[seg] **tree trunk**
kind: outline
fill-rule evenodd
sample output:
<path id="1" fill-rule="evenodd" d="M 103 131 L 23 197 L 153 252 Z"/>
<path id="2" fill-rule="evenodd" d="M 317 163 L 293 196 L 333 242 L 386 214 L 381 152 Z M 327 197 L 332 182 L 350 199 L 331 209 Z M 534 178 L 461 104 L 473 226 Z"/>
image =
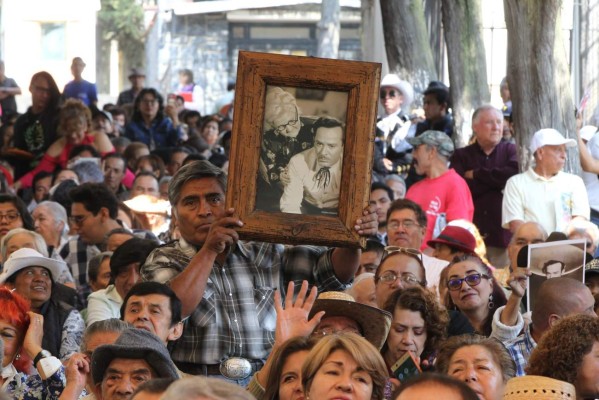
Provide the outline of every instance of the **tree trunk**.
<path id="1" fill-rule="evenodd" d="M 436 80 L 438 75 L 434 68 L 432 53 L 427 35 L 422 4 L 422 0 L 380 0 L 385 42 L 390 71 L 398 74 L 400 78 L 410 82 L 413 86 L 416 93 L 422 93 L 431 80 Z M 414 104 L 421 105 L 421 96 L 416 96 Z"/>
<path id="2" fill-rule="evenodd" d="M 528 150 L 532 135 L 538 130 L 544 128 L 555 128 L 567 137 L 576 138 L 574 114 L 574 107 L 571 94 L 570 79 L 561 33 L 561 20 L 560 11 L 562 3 L 560 0 L 504 0 L 505 17 L 508 34 L 508 72 L 507 76 L 513 107 L 512 115 L 516 139 L 520 150 L 520 168 L 525 171 L 530 165 L 532 156 Z M 580 171 L 577 149 L 569 149 L 566 164 L 564 170 L 575 173 Z"/>
<path id="3" fill-rule="evenodd" d="M 599 125 L 599 92 L 596 88 L 596 84 L 599 80 L 599 71 L 596 66 L 599 65 L 599 32 L 596 28 L 599 23 L 599 0 L 582 0 L 580 3 L 580 30 L 581 36 L 580 65 L 581 69 L 580 76 L 580 96 L 581 98 L 588 89 L 590 94 L 590 98 L 583 114 L 583 124 Z M 581 100 L 578 97 L 575 101 Z M 577 29 L 575 25 L 574 29 Z"/>
<path id="4" fill-rule="evenodd" d="M 472 133 L 471 124 L 471 116 L 476 108 L 490 100 L 490 95 L 487 83 L 486 66 L 486 58 L 482 34 L 480 0 L 442 0 L 442 15 L 444 35 L 447 49 L 451 105 L 453 112 L 455 134 L 454 139 L 457 147 L 462 147 L 467 144 Z"/>
<path id="5" fill-rule="evenodd" d="M 317 57 L 336 59 L 338 58 L 338 54 L 340 35 L 340 7 L 339 0 L 322 0 L 321 9 L 321 19 L 318 25 L 318 42 Z"/>

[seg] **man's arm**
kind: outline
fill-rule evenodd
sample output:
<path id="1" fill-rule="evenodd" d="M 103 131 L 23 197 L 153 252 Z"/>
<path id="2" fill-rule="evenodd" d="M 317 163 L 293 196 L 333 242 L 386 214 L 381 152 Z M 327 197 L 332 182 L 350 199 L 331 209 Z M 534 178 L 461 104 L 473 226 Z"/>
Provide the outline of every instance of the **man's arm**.
<path id="1" fill-rule="evenodd" d="M 299 154 L 291 158 L 288 167 L 288 174 L 290 181 L 285 187 L 283 194 L 280 201 L 280 207 L 282 212 L 291 213 L 301 213 L 300 205 L 303 198 L 303 187 L 302 176 L 308 171 L 301 171 L 299 167 L 299 157 L 303 157 L 303 155 Z"/>
<path id="2" fill-rule="evenodd" d="M 332 263 L 335 274 L 339 281 L 344 282 L 349 282 L 354 276 L 358 269 L 361 253 L 361 249 L 343 248 L 335 248 L 332 254 Z M 367 237 L 376 234 L 378 227 L 376 208 L 374 205 L 370 205 L 364 209 L 362 217 L 356 220 L 355 231 L 361 236 Z"/>
<path id="3" fill-rule="evenodd" d="M 170 281 L 170 285 L 173 290 L 181 301 L 182 305 L 182 315 L 184 318 L 190 315 L 196 308 L 202 299 L 205 291 L 208 279 L 216 259 L 224 253 L 227 246 L 232 246 L 240 239 L 234 227 L 240 227 L 243 225 L 239 218 L 234 217 L 234 210 L 231 209 L 227 211 L 225 216 L 212 224 L 206 240 L 202 247 L 191 260 L 185 269 Z"/>
<path id="4" fill-rule="evenodd" d="M 502 227 L 509 230 L 513 233 L 524 221 L 524 208 L 522 196 L 518 187 L 513 178 L 508 180 L 504 193 L 502 204 Z"/>
<path id="5" fill-rule="evenodd" d="M 519 167 L 516 146 L 513 144 L 506 144 L 506 156 L 502 162 L 502 164 L 491 168 L 480 167 L 472 170 L 472 178 L 477 184 L 497 189 L 503 189 L 505 186 L 508 179 L 519 172 Z"/>
<path id="6" fill-rule="evenodd" d="M 599 160 L 594 159 L 590 153 L 586 145 L 580 136 L 579 130 L 577 130 L 578 140 L 578 146 L 580 158 L 581 168 L 582 166 L 583 171 L 592 173 L 599 174 Z"/>

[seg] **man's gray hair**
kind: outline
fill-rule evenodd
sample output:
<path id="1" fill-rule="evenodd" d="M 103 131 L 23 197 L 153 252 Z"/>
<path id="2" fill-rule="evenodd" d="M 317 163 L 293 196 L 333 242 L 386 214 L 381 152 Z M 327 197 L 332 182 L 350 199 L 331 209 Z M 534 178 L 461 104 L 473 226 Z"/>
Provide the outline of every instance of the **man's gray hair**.
<path id="1" fill-rule="evenodd" d="M 69 227 L 68 218 L 66 210 L 60 203 L 53 201 L 44 201 L 40 203 L 34 208 L 44 207 L 50 212 L 57 223 L 63 222 L 63 228 L 61 233 L 61 237 L 66 237 L 69 231 Z"/>
<path id="2" fill-rule="evenodd" d="M 494 111 L 502 120 L 503 118 L 503 113 L 498 109 L 494 106 L 490 104 L 486 104 L 477 108 L 474 112 L 472 118 L 472 125 L 473 125 L 477 122 L 479 117 L 482 112 L 490 110 Z"/>
<path id="3" fill-rule="evenodd" d="M 208 161 L 201 160 L 188 163 L 180 168 L 173 177 L 169 185 L 168 192 L 169 200 L 174 210 L 180 198 L 180 197 L 183 186 L 190 181 L 205 178 L 216 178 L 224 193 L 226 191 L 227 181 L 227 177 L 225 172 Z"/>
<path id="4" fill-rule="evenodd" d="M 87 343 L 90 337 L 97 333 L 121 333 L 127 329 L 133 328 L 132 325 L 117 318 L 111 318 L 105 320 L 97 321 L 89 325 L 86 329 L 82 338 L 80 348 L 80 353 L 85 353 L 87 349 Z"/>
<path id="5" fill-rule="evenodd" d="M 81 184 L 89 182 L 96 183 L 102 183 L 104 180 L 104 176 L 101 169 L 96 162 L 90 161 L 82 161 L 70 168 L 77 174 L 77 175 Z"/>
<path id="6" fill-rule="evenodd" d="M 35 248 L 34 249 L 47 258 L 49 257 L 48 254 L 47 246 L 43 237 L 39 234 L 33 231 L 28 230 L 23 228 L 14 228 L 7 233 L 2 239 L 0 243 L 0 253 L 2 260 L 6 261 L 8 252 L 7 245 L 11 238 L 18 234 L 26 234 L 30 235 L 33 239 L 34 244 Z"/>
<path id="7" fill-rule="evenodd" d="M 213 400 L 255 400 L 255 398 L 245 389 L 237 385 L 215 378 L 209 378 L 201 376 L 195 376 L 193 377 L 187 377 L 176 381 L 170 385 L 166 392 L 162 395 L 161 400 L 177 400 L 181 399 L 202 397 L 209 398 Z"/>

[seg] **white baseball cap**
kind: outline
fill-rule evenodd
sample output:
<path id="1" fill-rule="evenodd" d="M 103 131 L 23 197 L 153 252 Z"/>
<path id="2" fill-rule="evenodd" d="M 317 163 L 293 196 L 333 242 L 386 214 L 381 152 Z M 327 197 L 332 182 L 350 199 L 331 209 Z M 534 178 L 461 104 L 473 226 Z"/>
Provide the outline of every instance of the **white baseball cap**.
<path id="1" fill-rule="evenodd" d="M 589 141 L 594 135 L 594 134 L 598 132 L 598 128 L 595 126 L 589 125 L 585 125 L 587 126 L 583 126 L 580 130 L 580 137 L 584 140 Z"/>
<path id="2" fill-rule="evenodd" d="M 564 144 L 568 147 L 575 147 L 577 142 L 573 139 L 567 139 L 558 131 L 552 128 L 546 128 L 535 132 L 531 141 L 530 148 L 531 153 L 533 154 L 540 148 L 547 145 L 562 145 Z"/>

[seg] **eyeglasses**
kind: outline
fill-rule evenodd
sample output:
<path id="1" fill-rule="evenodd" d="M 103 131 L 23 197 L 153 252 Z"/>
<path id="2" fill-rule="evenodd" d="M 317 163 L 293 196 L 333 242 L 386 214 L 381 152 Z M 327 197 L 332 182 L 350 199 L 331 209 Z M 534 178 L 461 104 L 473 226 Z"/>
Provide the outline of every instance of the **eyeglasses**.
<path id="1" fill-rule="evenodd" d="M 391 90 L 381 90 L 380 93 L 380 99 L 384 99 L 388 96 L 387 95 L 392 98 L 396 97 L 397 93 L 395 89 L 394 91 L 393 89 Z"/>
<path id="2" fill-rule="evenodd" d="M 399 229 L 402 225 L 405 229 L 409 230 L 413 228 L 421 226 L 414 220 L 406 219 L 408 220 L 400 220 L 402 221 L 393 220 L 388 222 L 387 227 L 388 229 L 395 230 Z"/>
<path id="3" fill-rule="evenodd" d="M 69 221 L 74 224 L 79 226 L 80 225 L 91 215 L 89 214 L 84 216 L 83 215 L 73 216 L 69 217 Z"/>
<path id="4" fill-rule="evenodd" d="M 318 330 L 314 331 L 311 336 L 313 337 L 317 337 L 337 334 L 342 333 L 353 333 L 362 336 L 362 333 L 358 330 L 354 328 L 348 327 L 346 328 L 337 330 L 332 328 L 325 328 Z"/>
<path id="5" fill-rule="evenodd" d="M 149 105 L 154 105 L 158 103 L 158 100 L 156 99 L 142 99 L 141 102 L 142 104 Z"/>
<path id="6" fill-rule="evenodd" d="M 295 107 L 295 118 L 294 120 L 290 120 L 287 124 L 281 125 L 275 128 L 275 131 L 280 134 L 281 134 L 286 131 L 287 127 L 290 126 L 295 127 L 299 120 L 299 117 L 297 107 Z"/>
<path id="7" fill-rule="evenodd" d="M 385 250 L 384 258 L 385 258 L 394 253 L 402 253 L 413 256 L 420 260 L 422 263 L 423 259 L 422 254 L 419 250 L 412 248 L 408 248 L 396 246 L 386 246 L 384 250 Z"/>
<path id="8" fill-rule="evenodd" d="M 387 271 L 378 277 L 378 281 L 380 281 L 386 284 L 390 285 L 394 282 L 399 278 L 401 282 L 410 285 L 421 285 L 421 282 L 412 274 L 408 273 L 404 273 L 399 275 L 392 271 Z"/>
<path id="9" fill-rule="evenodd" d="M 9 223 L 15 222 L 20 216 L 20 213 L 18 212 L 9 212 L 6 214 L 0 214 L 0 220 L 1 222 L 4 218 Z"/>
<path id="10" fill-rule="evenodd" d="M 447 281 L 447 286 L 450 291 L 455 291 L 460 290 L 464 281 L 471 287 L 479 285 L 482 279 L 490 279 L 490 276 L 485 274 L 476 273 L 474 274 L 467 275 L 463 278 L 452 278 Z"/>

